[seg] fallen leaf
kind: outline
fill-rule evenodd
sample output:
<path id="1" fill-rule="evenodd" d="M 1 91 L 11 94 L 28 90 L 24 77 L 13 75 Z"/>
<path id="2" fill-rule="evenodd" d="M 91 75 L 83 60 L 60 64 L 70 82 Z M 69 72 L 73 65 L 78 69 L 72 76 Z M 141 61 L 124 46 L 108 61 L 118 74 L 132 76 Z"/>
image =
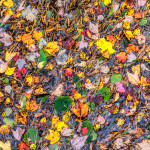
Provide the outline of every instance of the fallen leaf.
<path id="1" fill-rule="evenodd" d="M 71 144 L 73 148 L 77 150 L 81 150 L 82 148 L 85 144 L 86 140 L 88 137 L 89 136 L 78 136 L 76 133 L 71 140 Z"/>
<path id="2" fill-rule="evenodd" d="M 61 129 L 61 135 L 67 137 L 68 137 L 72 135 L 73 129 L 69 129 L 66 127 L 65 129 L 64 127 L 62 131 Z"/>
<path id="3" fill-rule="evenodd" d="M 11 145 L 10 141 L 5 142 L 5 143 L 1 141 L 0 142 L 0 148 L 2 148 L 4 150 L 11 150 Z"/>
<path id="4" fill-rule="evenodd" d="M 0 42 L 4 43 L 4 46 L 10 46 L 13 42 L 12 36 L 8 34 L 5 32 L 1 32 L 0 35 L 0 39 L 1 37 Z"/>
<path id="5" fill-rule="evenodd" d="M 10 130 L 10 126 L 8 125 L 2 125 L 0 128 L 0 132 L 2 135 L 9 134 Z"/>
<path id="6" fill-rule="evenodd" d="M 115 83 L 116 87 L 116 90 L 121 93 L 124 93 L 125 92 L 125 88 L 124 88 L 122 83 L 118 82 Z"/>
<path id="7" fill-rule="evenodd" d="M 59 141 L 60 137 L 60 135 L 58 131 L 55 131 L 50 129 L 49 132 L 49 133 L 45 138 L 50 141 L 51 146 L 52 145 Z"/>
<path id="8" fill-rule="evenodd" d="M 64 87 L 63 84 L 59 84 L 55 90 L 50 94 L 56 96 L 61 96 L 62 95 L 64 91 Z"/>
<path id="9" fill-rule="evenodd" d="M 146 4 L 146 0 L 138 0 L 138 5 L 140 6 L 144 6 Z"/>
<path id="10" fill-rule="evenodd" d="M 24 135 L 25 129 L 21 129 L 20 127 L 17 127 L 16 131 L 12 130 L 13 134 L 13 135 L 15 138 L 16 139 L 20 141 L 22 137 L 23 133 Z"/>
<path id="11" fill-rule="evenodd" d="M 26 108 L 27 110 L 32 112 L 38 109 L 39 105 L 40 104 L 36 104 L 36 100 L 30 100 L 32 101 L 27 101 L 26 104 Z"/>
<path id="12" fill-rule="evenodd" d="M 75 107 L 77 108 L 72 108 L 70 109 L 76 116 L 82 118 L 80 117 L 85 117 L 87 115 L 88 111 L 88 105 L 86 104 L 81 103 L 83 102 L 78 102 L 77 106 Z"/>
<path id="13" fill-rule="evenodd" d="M 142 150 L 149 150 L 150 148 L 150 140 L 143 140 L 141 143 L 137 143 L 137 145 L 139 145 L 141 149 Z"/>
<path id="14" fill-rule="evenodd" d="M 102 116 L 100 114 L 97 118 L 97 122 L 101 123 L 102 124 L 106 123 L 105 122 L 105 118 Z"/>
<path id="15" fill-rule="evenodd" d="M 130 81 L 131 84 L 138 85 L 140 84 L 140 78 L 139 80 L 138 72 L 136 70 L 134 74 L 127 72 L 127 76 L 129 81 Z"/>
<path id="16" fill-rule="evenodd" d="M 117 54 L 116 57 L 117 57 L 119 61 L 124 62 L 126 62 L 127 56 L 125 52 L 121 52 Z"/>
<path id="17" fill-rule="evenodd" d="M 30 150 L 30 148 L 27 144 L 22 141 L 21 141 L 18 146 L 17 149 L 22 150 Z"/>

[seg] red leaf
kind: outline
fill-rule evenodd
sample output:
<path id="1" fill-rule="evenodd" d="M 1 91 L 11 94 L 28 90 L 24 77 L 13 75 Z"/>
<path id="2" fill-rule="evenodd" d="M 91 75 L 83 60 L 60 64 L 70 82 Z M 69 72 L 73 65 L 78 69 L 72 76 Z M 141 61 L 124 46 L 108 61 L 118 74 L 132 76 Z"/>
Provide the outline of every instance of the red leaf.
<path id="1" fill-rule="evenodd" d="M 88 128 L 86 127 L 84 127 L 80 130 L 82 131 L 82 135 L 84 135 L 88 132 Z"/>

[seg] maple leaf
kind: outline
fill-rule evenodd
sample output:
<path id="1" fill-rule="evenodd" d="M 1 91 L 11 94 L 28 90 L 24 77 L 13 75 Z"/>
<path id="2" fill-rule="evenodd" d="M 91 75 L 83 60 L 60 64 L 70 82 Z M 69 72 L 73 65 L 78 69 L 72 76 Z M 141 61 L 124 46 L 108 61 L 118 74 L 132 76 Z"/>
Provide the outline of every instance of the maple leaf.
<path id="1" fill-rule="evenodd" d="M 80 117 L 85 117 L 87 115 L 88 111 L 88 105 L 86 104 L 81 103 L 83 102 L 78 102 L 78 104 L 76 108 L 72 108 L 70 109 L 76 116 L 82 118 Z"/>

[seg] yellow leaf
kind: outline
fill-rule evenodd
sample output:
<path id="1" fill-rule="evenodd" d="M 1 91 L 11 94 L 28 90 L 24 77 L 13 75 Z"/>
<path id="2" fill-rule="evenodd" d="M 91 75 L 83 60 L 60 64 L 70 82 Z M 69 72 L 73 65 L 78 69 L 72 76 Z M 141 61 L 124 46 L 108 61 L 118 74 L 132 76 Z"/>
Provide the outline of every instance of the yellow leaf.
<path id="1" fill-rule="evenodd" d="M 130 23 L 131 22 L 127 21 L 125 23 L 124 21 L 123 28 L 128 29 L 130 28 Z"/>
<path id="2" fill-rule="evenodd" d="M 36 149 L 36 145 L 33 143 L 30 145 L 30 149 Z"/>
<path id="3" fill-rule="evenodd" d="M 58 124 L 57 129 L 57 131 L 61 131 L 62 129 L 63 128 L 68 126 L 62 121 L 61 120 Z"/>
<path id="4" fill-rule="evenodd" d="M 140 29 L 138 28 L 133 31 L 133 35 L 135 36 L 140 34 Z"/>
<path id="5" fill-rule="evenodd" d="M 119 118 L 118 122 L 117 123 L 118 126 L 122 126 L 124 124 L 125 120 L 123 118 Z"/>
<path id="6" fill-rule="evenodd" d="M 41 123 L 46 123 L 47 121 L 46 122 L 46 117 L 45 117 L 41 119 L 40 122 Z"/>
<path id="7" fill-rule="evenodd" d="M 5 57 L 5 59 L 7 62 L 11 60 L 17 53 L 15 52 L 12 53 L 7 51 Z"/>
<path id="8" fill-rule="evenodd" d="M 80 55 L 81 58 L 84 59 L 86 58 L 86 54 L 83 52 L 81 52 Z"/>
<path id="9" fill-rule="evenodd" d="M 31 75 L 27 75 L 29 76 L 26 76 L 26 81 L 30 87 L 34 82 L 33 77 Z"/>
<path id="10" fill-rule="evenodd" d="M 70 62 L 74 60 L 73 59 L 71 56 L 67 61 L 68 64 Z"/>
<path id="11" fill-rule="evenodd" d="M 4 150 L 11 150 L 11 145 L 10 141 L 8 141 L 5 143 L 1 141 L 0 142 L 0 148 L 2 148 Z"/>
<path id="12" fill-rule="evenodd" d="M 57 44 L 57 42 L 50 42 L 47 44 L 46 51 L 46 52 L 50 54 L 51 55 L 55 56 L 55 53 L 59 51 L 60 49 L 60 48 Z"/>
<path id="13" fill-rule="evenodd" d="M 0 98 L 4 97 L 4 95 L 1 91 L 0 94 Z"/>
<path id="14" fill-rule="evenodd" d="M 129 41 L 131 37 L 132 39 L 134 37 L 132 31 L 128 30 L 127 30 L 123 32 L 125 33 L 125 34 L 128 39 Z"/>
<path id="15" fill-rule="evenodd" d="M 8 8 L 12 7 L 13 5 L 13 1 L 12 0 L 8 0 L 2 3 Z"/>
<path id="16" fill-rule="evenodd" d="M 5 73 L 5 75 L 10 75 L 14 74 L 15 69 L 16 67 L 9 68 L 9 66 Z"/>
<path id="17" fill-rule="evenodd" d="M 105 6 L 109 5 L 111 2 L 111 0 L 104 0 L 104 2 Z"/>
<path id="18" fill-rule="evenodd" d="M 74 98 L 77 99 L 81 98 L 81 94 L 77 93 L 79 92 L 77 90 L 75 94 L 74 93 Z"/>
<path id="19" fill-rule="evenodd" d="M 52 70 L 53 69 L 53 65 L 50 63 L 46 65 L 45 69 L 49 69 Z"/>
<path id="20" fill-rule="evenodd" d="M 59 121 L 59 117 L 52 117 L 52 124 L 53 128 L 57 128 Z"/>
<path id="21" fill-rule="evenodd" d="M 2 125 L 0 128 L 0 133 L 3 135 L 8 134 L 10 131 L 10 126 L 8 125 Z"/>
<path id="22" fill-rule="evenodd" d="M 45 138 L 50 141 L 51 146 L 52 145 L 59 141 L 60 137 L 60 135 L 58 131 L 55 131 L 50 129 L 50 131 L 49 129 L 50 134 L 48 134 Z"/>
<path id="23" fill-rule="evenodd" d="M 69 121 L 71 115 L 70 111 L 68 112 L 66 112 L 63 116 L 62 121 L 66 122 Z"/>
<path id="24" fill-rule="evenodd" d="M 116 52 L 112 47 L 113 47 L 113 44 L 112 43 L 105 40 L 105 38 L 101 38 L 97 40 L 95 44 L 96 44 L 97 48 L 101 50 L 100 51 L 104 57 L 109 58 L 109 54 L 110 55 Z"/>
<path id="25" fill-rule="evenodd" d="M 41 31 L 35 31 L 33 35 L 33 36 L 36 40 L 40 40 L 41 37 L 43 37 L 43 35 Z"/>
<path id="26" fill-rule="evenodd" d="M 6 14 L 7 15 L 13 15 L 13 11 L 11 9 L 7 9 Z"/>

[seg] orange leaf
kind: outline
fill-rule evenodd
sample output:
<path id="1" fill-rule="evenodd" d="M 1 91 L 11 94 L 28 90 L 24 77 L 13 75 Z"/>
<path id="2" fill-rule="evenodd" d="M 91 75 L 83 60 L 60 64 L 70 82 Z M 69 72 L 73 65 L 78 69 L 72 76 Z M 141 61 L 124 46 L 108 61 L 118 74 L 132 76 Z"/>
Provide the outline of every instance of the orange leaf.
<path id="1" fill-rule="evenodd" d="M 121 52 L 117 54 L 116 57 L 117 57 L 119 61 L 124 62 L 126 61 L 127 57 L 126 53 L 125 52 Z"/>
<path id="2" fill-rule="evenodd" d="M 88 105 L 86 104 L 81 103 L 83 102 L 78 102 L 78 104 L 76 108 L 69 109 L 78 117 L 85 117 L 87 115 L 88 111 Z"/>
<path id="3" fill-rule="evenodd" d="M 26 145 L 22 140 L 20 143 L 21 144 L 19 144 L 17 149 L 22 150 L 30 150 L 30 147 Z"/>
<path id="4" fill-rule="evenodd" d="M 26 104 L 26 109 L 29 111 L 35 111 L 37 108 L 38 110 L 39 104 L 36 104 L 36 101 L 34 100 L 30 101 L 31 102 L 27 101 Z"/>

